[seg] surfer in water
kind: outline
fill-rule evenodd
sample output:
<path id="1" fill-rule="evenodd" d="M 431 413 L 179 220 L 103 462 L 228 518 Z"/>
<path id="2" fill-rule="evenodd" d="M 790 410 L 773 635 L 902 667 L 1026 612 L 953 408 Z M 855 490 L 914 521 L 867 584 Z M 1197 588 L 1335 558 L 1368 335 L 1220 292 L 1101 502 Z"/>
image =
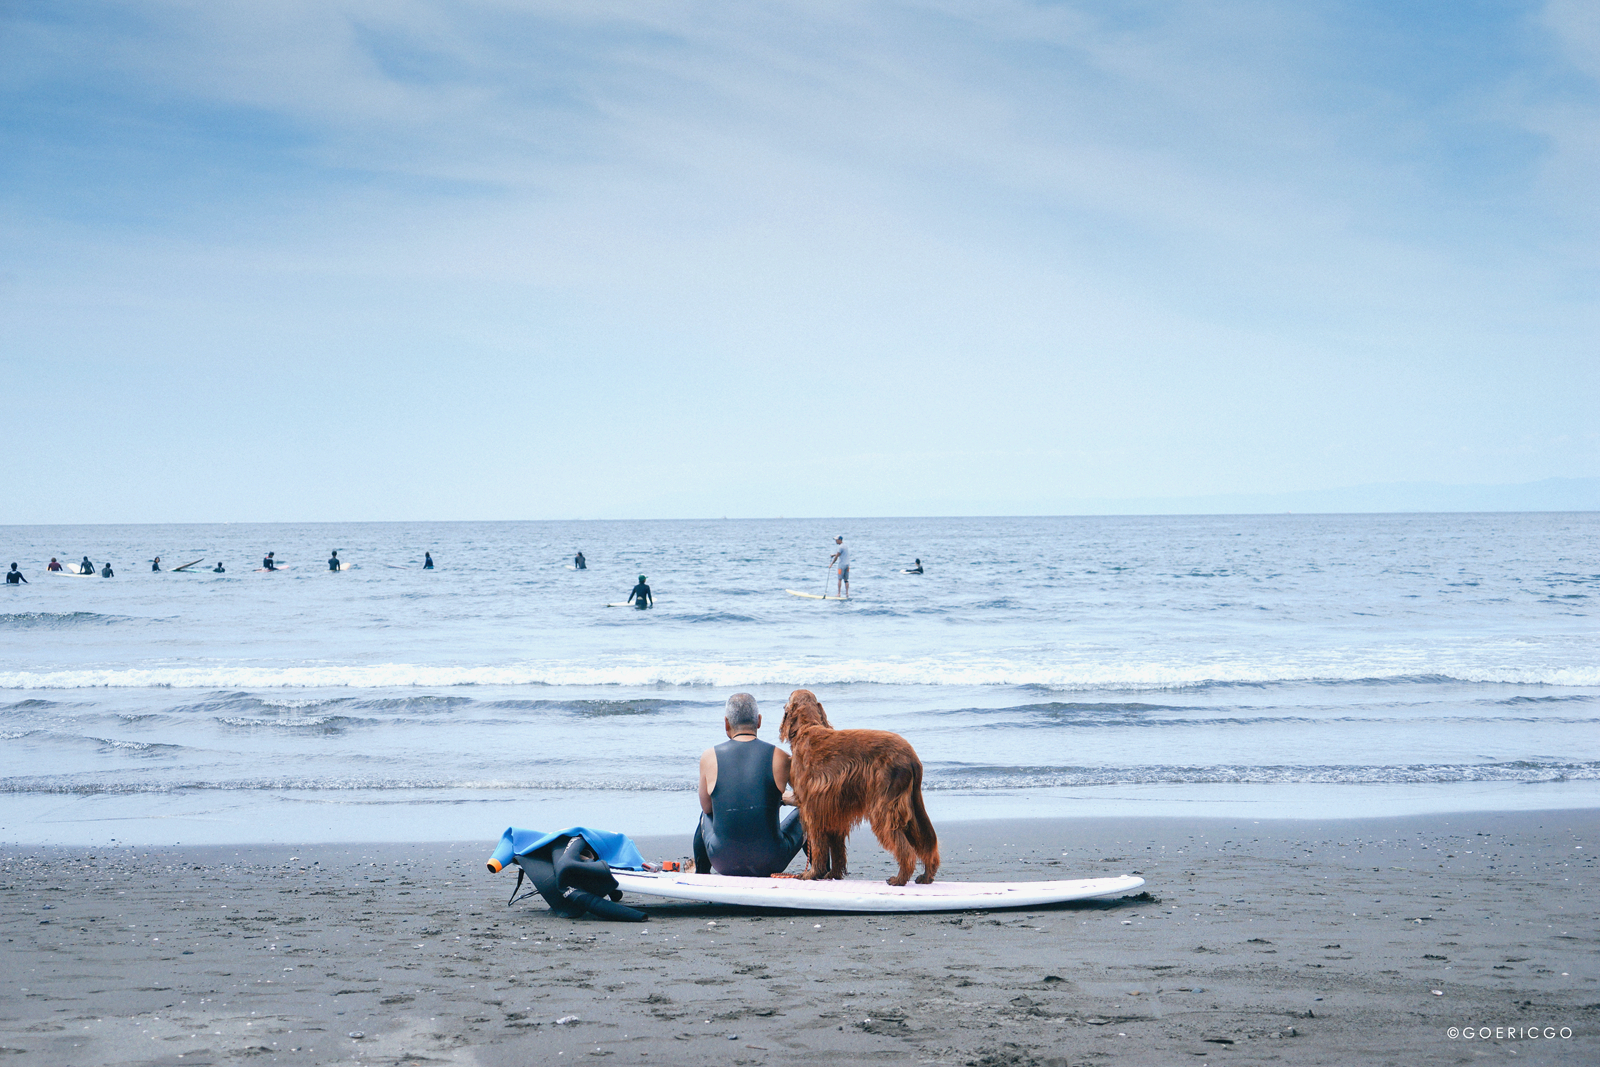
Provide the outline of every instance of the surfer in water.
<path id="1" fill-rule="evenodd" d="M 586 558 L 580 549 L 574 559 L 574 565 L 575 569 L 580 570 L 586 569 Z"/>
<path id="2" fill-rule="evenodd" d="M 94 575 L 95 569 L 88 556 L 84 556 L 79 566 L 79 573 L 82 575 Z"/>
<path id="3" fill-rule="evenodd" d="M 160 562 L 162 557 L 157 556 L 152 561 L 152 566 L 151 568 L 152 572 L 161 572 Z"/>
<path id="4" fill-rule="evenodd" d="M 55 557 L 52 557 L 46 569 L 51 572 L 59 572 L 63 570 L 62 566 Z"/>
<path id="5" fill-rule="evenodd" d="M 225 573 L 225 568 L 220 560 L 212 570 L 213 573 Z"/>
<path id="6" fill-rule="evenodd" d="M 705 751 L 700 758 L 698 791 L 702 813 L 693 840 L 696 873 L 764 878 L 783 871 L 805 844 L 804 832 L 798 810 L 780 814 L 782 806 L 795 803 L 789 787 L 789 756 L 785 751 L 756 738 L 762 721 L 752 695 L 739 692 L 726 701 L 724 726 L 729 740 Z"/>
<path id="7" fill-rule="evenodd" d="M 646 575 L 640 575 L 638 583 L 630 593 L 628 599 L 625 603 L 633 603 L 636 608 L 640 610 L 648 609 L 653 606 L 653 598 L 650 587 L 646 583 Z"/>
<path id="8" fill-rule="evenodd" d="M 849 598 L 849 551 L 841 535 L 835 539 L 836 550 L 830 560 L 830 565 L 836 566 L 838 577 L 836 592 L 841 598 Z"/>
<path id="9" fill-rule="evenodd" d="M 6 583 L 11 585 L 24 584 L 30 584 L 21 573 L 16 562 L 12 562 L 10 571 L 6 574 Z"/>
<path id="10" fill-rule="evenodd" d="M 425 558 L 423 566 L 423 569 L 434 569 L 434 562 L 431 556 L 431 552 L 425 551 Z"/>
<path id="11" fill-rule="evenodd" d="M 268 571 L 272 571 L 276 569 L 275 552 L 269 551 L 264 558 L 262 562 L 262 568 Z"/>
<path id="12" fill-rule="evenodd" d="M 100 575 L 104 578 L 110 578 L 114 577 L 114 572 L 111 565 L 108 561 L 100 571 Z"/>
<path id="13" fill-rule="evenodd" d="M 925 573 L 919 557 L 915 559 L 913 568 L 908 569 L 903 573 L 911 574 L 915 574 L 919 575 Z"/>
<path id="14" fill-rule="evenodd" d="M 340 571 L 342 566 L 338 558 L 338 550 L 333 550 L 330 558 L 328 562 L 328 567 L 330 571 Z"/>

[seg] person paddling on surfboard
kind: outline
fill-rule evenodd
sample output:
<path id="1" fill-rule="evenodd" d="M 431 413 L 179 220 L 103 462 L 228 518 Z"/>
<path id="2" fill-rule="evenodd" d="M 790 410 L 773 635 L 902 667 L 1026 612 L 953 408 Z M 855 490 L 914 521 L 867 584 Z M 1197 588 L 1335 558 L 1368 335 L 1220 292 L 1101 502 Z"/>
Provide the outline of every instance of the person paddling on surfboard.
<path id="1" fill-rule="evenodd" d="M 911 574 L 923 574 L 924 570 L 919 557 L 914 560 L 914 567 L 905 571 L 904 573 Z"/>
<path id="2" fill-rule="evenodd" d="M 642 610 L 647 609 L 653 606 L 653 598 L 650 588 L 646 583 L 646 575 L 640 575 L 638 583 L 630 593 L 627 603 L 633 603 L 636 608 Z"/>
<path id="3" fill-rule="evenodd" d="M 798 810 L 780 814 L 783 805 L 794 803 L 789 787 L 789 756 L 783 750 L 756 738 L 762 720 L 754 697 L 740 692 L 726 701 L 724 726 L 729 740 L 701 754 L 699 769 L 699 796 L 702 813 L 693 840 L 696 873 L 764 878 L 783 871 L 804 845 L 805 837 Z"/>
<path id="4" fill-rule="evenodd" d="M 835 541 L 837 548 L 830 560 L 830 564 L 837 567 L 838 580 L 836 591 L 841 598 L 849 598 L 849 551 L 841 535 Z"/>

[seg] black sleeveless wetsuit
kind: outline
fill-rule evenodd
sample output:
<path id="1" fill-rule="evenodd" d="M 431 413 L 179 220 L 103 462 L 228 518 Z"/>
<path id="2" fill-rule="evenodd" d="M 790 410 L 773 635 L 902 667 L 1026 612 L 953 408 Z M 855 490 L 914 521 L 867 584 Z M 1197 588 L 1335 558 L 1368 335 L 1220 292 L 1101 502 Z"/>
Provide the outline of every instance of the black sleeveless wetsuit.
<path id="1" fill-rule="evenodd" d="M 772 777 L 774 746 L 758 740 L 740 741 L 730 740 L 716 747 L 717 779 L 711 794 L 712 815 L 702 814 L 693 842 L 698 873 L 761 877 L 783 871 L 805 843 L 798 810 L 787 812 L 780 821 L 781 795 Z"/>

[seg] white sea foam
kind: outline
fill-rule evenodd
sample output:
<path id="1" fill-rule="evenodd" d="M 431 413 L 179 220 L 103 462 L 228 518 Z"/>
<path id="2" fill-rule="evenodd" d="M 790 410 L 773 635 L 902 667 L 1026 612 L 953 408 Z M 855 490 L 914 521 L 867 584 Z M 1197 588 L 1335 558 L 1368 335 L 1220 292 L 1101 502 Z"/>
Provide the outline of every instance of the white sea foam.
<path id="1" fill-rule="evenodd" d="M 1398 663 L 1384 659 L 1250 664 L 1077 664 L 1063 667 L 1017 662 L 959 662 L 932 658 L 902 661 L 766 662 L 759 663 L 697 662 L 621 663 L 602 665 L 548 663 L 493 666 L 441 666 L 395 663 L 366 665 L 257 667 L 174 667 L 0 672 L 0 689 L 39 690 L 114 688 L 230 689 L 376 688 L 487 686 L 635 687 L 656 685 L 725 687 L 747 685 L 856 684 L 966 686 L 1033 686 L 1066 692 L 1096 690 L 1168 690 L 1217 685 L 1269 685 L 1285 683 L 1395 683 L 1425 680 L 1580 687 L 1600 686 L 1600 666 L 1544 666 L 1471 665 L 1449 660 Z M 318 701 L 272 701 L 267 705 L 288 708 L 315 706 Z"/>

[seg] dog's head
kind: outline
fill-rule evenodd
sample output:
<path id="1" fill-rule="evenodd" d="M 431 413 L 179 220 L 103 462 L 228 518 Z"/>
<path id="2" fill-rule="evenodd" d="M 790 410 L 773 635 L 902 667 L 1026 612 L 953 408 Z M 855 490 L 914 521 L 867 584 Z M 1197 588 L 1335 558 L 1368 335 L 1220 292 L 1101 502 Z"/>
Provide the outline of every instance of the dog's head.
<path id="1" fill-rule="evenodd" d="M 779 741 L 790 741 L 796 730 L 814 726 L 831 729 L 831 725 L 822 706 L 813 693 L 807 690 L 801 689 L 792 692 L 785 706 L 779 732 Z"/>

